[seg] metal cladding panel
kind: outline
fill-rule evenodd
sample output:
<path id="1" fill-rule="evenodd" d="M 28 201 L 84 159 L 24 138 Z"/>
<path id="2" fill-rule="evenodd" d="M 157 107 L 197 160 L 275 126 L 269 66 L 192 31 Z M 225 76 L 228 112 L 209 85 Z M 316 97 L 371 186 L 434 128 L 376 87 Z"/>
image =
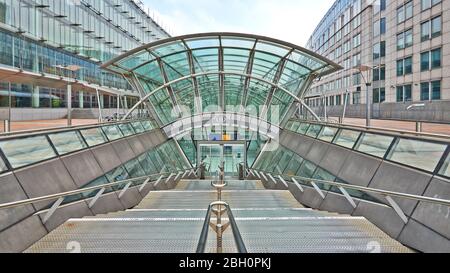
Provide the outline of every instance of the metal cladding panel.
<path id="1" fill-rule="evenodd" d="M 417 221 L 431 229 L 439 233 L 448 239 L 450 239 L 450 207 L 422 202 L 420 202 L 414 212 L 412 217 Z M 441 199 L 450 200 L 450 181 L 442 178 L 435 178 L 431 182 L 426 191 L 424 195 L 429 197 Z"/>
<path id="2" fill-rule="evenodd" d="M 28 199 L 25 193 L 12 173 L 0 175 L 0 204 L 2 204 L 21 200 Z M 14 208 L 0 210 L 0 231 L 1 231 L 27 217 L 33 214 L 35 211 L 32 205 L 26 205 L 26 206 Z"/>
<path id="3" fill-rule="evenodd" d="M 119 158 L 112 145 L 110 144 L 106 144 L 101 146 L 93 148 L 91 150 L 98 162 L 105 174 L 106 173 L 107 173 L 121 165 L 122 165 L 122 163 Z"/>
<path id="4" fill-rule="evenodd" d="M 450 253 L 450 241 L 448 237 L 445 237 L 421 224 L 411 219 L 402 232 L 399 238 L 399 241 L 413 248 L 423 252 L 438 253 Z"/>
<path id="5" fill-rule="evenodd" d="M 122 139 L 112 143 L 111 144 L 114 148 L 115 151 L 122 163 L 126 163 L 134 158 L 138 155 L 133 152 L 133 150 L 126 139 Z"/>
<path id="6" fill-rule="evenodd" d="M 372 179 L 375 175 L 383 160 L 369 156 L 354 152 L 348 151 L 346 155 L 347 155 L 346 160 L 339 159 L 339 156 L 344 154 L 340 152 L 334 153 L 331 152 L 336 149 L 345 150 L 342 148 L 333 148 L 335 147 L 329 149 L 330 153 L 330 157 L 333 153 L 333 161 L 329 160 L 330 161 L 323 165 L 328 166 L 335 164 L 343 165 L 338 175 L 338 177 L 351 184 L 367 187 Z"/>
<path id="7" fill-rule="evenodd" d="M 93 154 L 90 150 L 85 150 L 78 153 L 63 157 L 62 156 L 62 161 L 78 187 L 82 187 L 86 184 L 103 175 L 103 171 L 95 158 Z"/>
<path id="8" fill-rule="evenodd" d="M 25 250 L 33 244 L 48 234 L 47 230 L 43 225 L 38 216 L 31 216 L 9 228 L 0 233 L 0 253 L 16 253 L 21 252 Z"/>
<path id="9" fill-rule="evenodd" d="M 410 194 L 417 195 L 422 195 L 430 182 L 433 176 L 405 167 L 387 162 L 383 162 L 378 170 L 369 187 L 379 189 Z M 418 202 L 417 201 L 407 200 L 403 198 L 393 198 L 403 210 L 406 215 L 411 215 Z"/>
<path id="10" fill-rule="evenodd" d="M 35 198 L 57 193 L 65 192 L 77 189 L 77 187 L 71 176 L 60 159 L 55 159 L 47 162 L 16 171 L 14 174 L 29 198 Z M 35 203 L 34 207 L 38 210 L 48 206 L 53 201 L 43 201 L 45 202 Z"/>
<path id="11" fill-rule="evenodd" d="M 129 137 L 127 140 L 134 154 L 139 155 L 143 153 L 147 150 L 144 144 L 141 140 L 140 135 L 136 136 Z"/>

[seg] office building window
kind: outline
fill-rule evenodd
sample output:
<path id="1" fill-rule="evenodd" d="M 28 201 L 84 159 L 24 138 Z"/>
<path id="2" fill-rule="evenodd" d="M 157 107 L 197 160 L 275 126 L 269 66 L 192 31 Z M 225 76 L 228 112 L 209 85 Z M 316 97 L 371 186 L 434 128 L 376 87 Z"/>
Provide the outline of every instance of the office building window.
<path id="1" fill-rule="evenodd" d="M 441 48 L 440 48 L 427 52 L 429 51 L 421 53 L 421 71 L 425 71 L 440 68 L 442 63 L 441 62 L 442 55 L 441 52 Z"/>
<path id="2" fill-rule="evenodd" d="M 354 92 L 353 95 L 353 103 L 354 105 L 358 105 L 361 104 L 361 92 Z"/>
<path id="3" fill-rule="evenodd" d="M 381 18 L 380 21 L 380 34 L 385 34 L 386 32 L 386 18 Z"/>
<path id="4" fill-rule="evenodd" d="M 385 80 L 385 68 L 386 67 L 382 66 L 378 68 L 375 68 L 373 71 L 373 81 L 381 81 Z"/>
<path id="5" fill-rule="evenodd" d="M 361 83 L 361 74 L 359 73 L 355 73 L 357 74 L 353 74 L 353 84 L 354 86 L 362 84 Z"/>
<path id="6" fill-rule="evenodd" d="M 336 105 L 339 106 L 342 104 L 342 95 L 337 95 L 336 98 Z"/>
<path id="7" fill-rule="evenodd" d="M 361 65 L 361 53 L 357 53 L 359 54 L 355 54 L 352 58 L 353 59 L 352 62 L 353 67 L 357 67 Z"/>
<path id="8" fill-rule="evenodd" d="M 412 101 L 412 85 L 405 85 L 403 86 L 398 86 L 397 89 L 397 102 L 405 102 Z"/>
<path id="9" fill-rule="evenodd" d="M 421 83 L 421 101 L 441 100 L 441 81 L 434 81 L 432 82 L 427 82 Z"/>
<path id="10" fill-rule="evenodd" d="M 429 21 L 427 21 L 421 24 L 421 41 L 424 41 L 440 36 L 442 32 L 442 17 L 438 16 Z"/>
<path id="11" fill-rule="evenodd" d="M 380 103 L 385 102 L 385 88 L 375 88 L 373 91 L 373 102 L 376 103 Z"/>
<path id="12" fill-rule="evenodd" d="M 357 34 L 357 35 L 353 37 L 353 47 L 355 48 L 360 46 L 361 44 L 361 34 Z"/>
<path id="13" fill-rule="evenodd" d="M 350 51 L 351 49 L 351 41 L 349 40 L 345 42 L 343 46 L 343 52 L 344 54 Z"/>
<path id="14" fill-rule="evenodd" d="M 397 23 L 401 23 L 413 17 L 413 1 L 409 1 L 409 2 L 402 6 L 397 9 Z"/>
<path id="15" fill-rule="evenodd" d="M 407 48 L 413 45 L 413 34 L 412 29 L 410 29 L 406 31 L 398 34 L 397 37 L 397 49 L 399 50 Z"/>
<path id="16" fill-rule="evenodd" d="M 374 37 L 378 36 L 385 33 L 386 31 L 386 18 L 381 18 L 381 19 L 376 21 L 374 24 Z"/>
<path id="17" fill-rule="evenodd" d="M 380 41 L 382 42 L 377 43 L 374 45 L 373 54 L 373 59 L 375 60 L 381 57 L 385 57 L 386 53 L 386 42 L 384 41 Z"/>
<path id="18" fill-rule="evenodd" d="M 409 58 L 402 59 L 397 61 L 397 76 L 401 76 L 405 75 L 412 74 L 412 57 L 407 57 Z"/>
<path id="19" fill-rule="evenodd" d="M 441 3 L 441 0 L 421 0 L 421 6 L 422 10 L 424 10 L 428 9 L 437 4 Z"/>

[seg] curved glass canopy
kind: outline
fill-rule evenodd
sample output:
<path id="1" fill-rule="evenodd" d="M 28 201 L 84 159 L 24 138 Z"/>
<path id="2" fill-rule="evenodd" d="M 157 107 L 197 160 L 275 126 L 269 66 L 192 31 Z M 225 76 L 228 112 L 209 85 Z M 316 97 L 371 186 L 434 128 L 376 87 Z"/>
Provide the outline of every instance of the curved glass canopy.
<path id="1" fill-rule="evenodd" d="M 341 69 L 339 65 L 301 47 L 285 42 L 265 37 L 245 34 L 229 33 L 207 33 L 175 37 L 155 42 L 133 50 L 105 64 L 103 68 L 124 75 L 140 94 L 142 99 L 138 104 L 146 104 L 162 126 L 170 124 L 184 117 L 204 113 L 227 111 L 245 113 L 268 121 L 275 120 L 280 121 L 288 116 L 295 102 L 299 102 L 306 90 L 314 79 Z"/>

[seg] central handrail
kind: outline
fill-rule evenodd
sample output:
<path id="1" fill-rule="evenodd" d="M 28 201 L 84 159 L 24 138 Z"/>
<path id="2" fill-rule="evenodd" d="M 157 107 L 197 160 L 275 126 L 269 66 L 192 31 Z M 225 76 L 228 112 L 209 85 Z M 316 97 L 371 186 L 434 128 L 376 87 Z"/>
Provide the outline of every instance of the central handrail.
<path id="1" fill-rule="evenodd" d="M 207 212 L 197 248 L 196 253 L 204 253 L 206 248 L 207 241 L 211 220 L 213 208 L 216 206 L 225 206 L 228 216 L 230 225 L 231 226 L 234 239 L 238 252 L 243 254 L 247 253 L 246 247 L 241 235 L 235 219 L 231 209 L 228 203 L 221 201 L 217 201 L 210 204 Z"/>

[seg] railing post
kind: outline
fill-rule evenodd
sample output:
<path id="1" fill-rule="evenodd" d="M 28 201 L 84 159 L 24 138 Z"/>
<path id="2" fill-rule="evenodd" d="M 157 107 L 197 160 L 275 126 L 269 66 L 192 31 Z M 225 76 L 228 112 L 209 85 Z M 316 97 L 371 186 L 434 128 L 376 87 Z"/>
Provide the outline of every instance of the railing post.
<path id="1" fill-rule="evenodd" d="M 64 197 L 60 197 L 52 206 L 45 216 L 43 220 L 44 225 L 45 224 L 55 212 L 59 207 L 61 205 L 65 198 Z"/>

